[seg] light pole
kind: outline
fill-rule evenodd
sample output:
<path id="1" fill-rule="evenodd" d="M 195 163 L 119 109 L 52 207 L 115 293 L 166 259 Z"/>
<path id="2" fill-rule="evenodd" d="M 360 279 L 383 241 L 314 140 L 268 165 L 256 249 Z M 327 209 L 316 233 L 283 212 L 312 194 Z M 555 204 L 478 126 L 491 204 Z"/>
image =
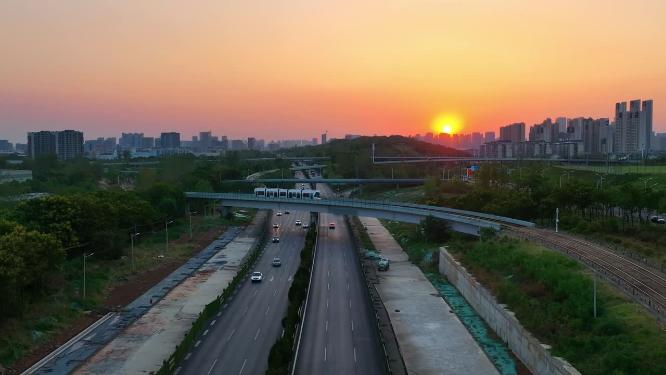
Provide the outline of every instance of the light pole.
<path id="1" fill-rule="evenodd" d="M 555 228 L 555 232 L 558 233 L 559 225 L 559 208 L 556 208 Z"/>
<path id="2" fill-rule="evenodd" d="M 189 233 L 190 239 L 191 241 L 193 237 L 192 228 L 192 214 L 196 214 L 198 212 L 188 211 L 189 213 Z"/>
<path id="3" fill-rule="evenodd" d="M 560 175 L 559 182 L 559 187 L 562 188 L 562 177 L 565 175 L 567 175 L 567 181 L 569 181 L 570 177 L 571 171 L 566 171 Z"/>
<path id="4" fill-rule="evenodd" d="M 85 254 L 84 252 L 83 257 L 83 290 L 82 294 L 84 301 L 86 297 L 86 258 L 90 257 L 94 255 L 94 253 Z"/>
<path id="5" fill-rule="evenodd" d="M 134 233 L 132 233 L 130 234 L 131 242 L 131 270 L 133 274 L 135 270 L 134 253 L 134 237 L 135 237 L 141 234 L 138 232 Z"/>
<path id="6" fill-rule="evenodd" d="M 650 177 L 645 177 L 647 178 L 641 179 L 644 183 L 644 192 L 648 191 L 647 190 L 647 185 L 648 181 L 652 180 L 654 178 Z"/>
<path id="7" fill-rule="evenodd" d="M 168 229 L 168 225 L 174 222 L 173 220 L 169 221 L 165 221 L 165 254 L 168 253 L 169 239 Z"/>
<path id="8" fill-rule="evenodd" d="M 601 174 L 596 174 L 596 175 L 599 179 L 599 184 L 598 182 L 599 190 L 603 190 L 603 180 L 606 178 Z"/>

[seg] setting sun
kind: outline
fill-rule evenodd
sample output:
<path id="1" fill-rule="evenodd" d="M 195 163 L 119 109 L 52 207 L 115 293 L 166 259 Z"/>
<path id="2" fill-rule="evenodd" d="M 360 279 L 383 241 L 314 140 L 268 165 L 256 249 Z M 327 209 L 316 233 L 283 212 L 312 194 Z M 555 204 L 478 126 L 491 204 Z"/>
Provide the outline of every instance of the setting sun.
<path id="1" fill-rule="evenodd" d="M 441 133 L 452 134 L 460 132 L 462 129 L 462 119 L 460 116 L 453 114 L 439 114 L 433 121 L 431 125 L 432 131 L 436 133 Z"/>

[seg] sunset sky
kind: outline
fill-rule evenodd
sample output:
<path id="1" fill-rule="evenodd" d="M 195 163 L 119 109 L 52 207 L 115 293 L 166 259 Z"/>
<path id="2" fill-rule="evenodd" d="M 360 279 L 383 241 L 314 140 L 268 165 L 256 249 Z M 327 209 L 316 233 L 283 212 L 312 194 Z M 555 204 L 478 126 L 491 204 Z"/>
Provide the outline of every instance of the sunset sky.
<path id="1" fill-rule="evenodd" d="M 523 121 L 530 125 L 547 117 L 568 116 L 612 117 L 616 100 L 655 99 L 654 130 L 666 132 L 666 68 L 666 0 L 617 1 L 613 0 L 329 0 L 250 1 L 86 0 L 3 0 L 0 4 L 0 137 L 24 143 L 26 131 L 70 128 L 83 130 L 86 137 L 119 136 L 121 132 L 138 131 L 157 136 L 160 131 L 181 131 L 185 140 L 202 130 L 232 137 L 256 136 L 267 139 L 312 138 L 327 130 L 333 138 L 346 134 L 412 134 L 429 132 L 433 118 L 443 114 L 463 119 L 462 132 L 494 130 L 509 122 Z"/>

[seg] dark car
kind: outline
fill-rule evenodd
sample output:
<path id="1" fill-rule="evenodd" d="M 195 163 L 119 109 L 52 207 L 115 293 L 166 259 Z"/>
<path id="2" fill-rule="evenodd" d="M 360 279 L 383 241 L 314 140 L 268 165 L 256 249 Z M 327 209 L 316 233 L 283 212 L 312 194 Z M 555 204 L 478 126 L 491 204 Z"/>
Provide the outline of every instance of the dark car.
<path id="1" fill-rule="evenodd" d="M 273 237 L 272 239 L 272 243 L 279 243 L 280 241 L 279 237 Z"/>

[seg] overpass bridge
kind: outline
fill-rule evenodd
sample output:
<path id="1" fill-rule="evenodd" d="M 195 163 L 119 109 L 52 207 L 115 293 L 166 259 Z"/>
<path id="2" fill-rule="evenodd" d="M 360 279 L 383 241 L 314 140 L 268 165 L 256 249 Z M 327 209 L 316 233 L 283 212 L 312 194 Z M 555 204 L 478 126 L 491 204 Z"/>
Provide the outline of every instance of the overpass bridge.
<path id="1" fill-rule="evenodd" d="M 424 183 L 426 179 L 420 178 L 413 178 L 393 179 L 387 178 L 365 179 L 346 179 L 342 178 L 336 179 L 319 178 L 299 179 L 294 178 L 282 179 L 279 178 L 271 179 L 256 178 L 251 180 L 227 180 L 226 182 L 262 183 L 267 184 L 273 184 L 286 183 L 290 184 L 309 183 L 321 183 L 337 185 L 347 184 L 352 185 L 377 184 L 398 185 L 420 185 Z"/>
<path id="2" fill-rule="evenodd" d="M 316 165 L 303 166 L 299 166 L 291 167 L 290 170 L 294 171 L 298 171 L 316 169 L 321 169 L 327 167 L 327 165 L 320 164 L 316 164 Z"/>
<path id="3" fill-rule="evenodd" d="M 304 211 L 341 215 L 362 216 L 412 223 L 419 223 L 424 219 L 429 216 L 445 220 L 449 223 L 452 230 L 463 233 L 478 236 L 483 228 L 489 228 L 497 231 L 507 224 L 515 226 L 532 227 L 534 223 L 489 214 L 432 206 L 394 202 L 337 198 L 329 199 L 314 200 L 291 198 L 270 198 L 256 196 L 252 194 L 226 193 L 186 192 L 186 199 L 201 199 L 217 201 L 221 207 L 238 207 L 262 209 Z"/>

